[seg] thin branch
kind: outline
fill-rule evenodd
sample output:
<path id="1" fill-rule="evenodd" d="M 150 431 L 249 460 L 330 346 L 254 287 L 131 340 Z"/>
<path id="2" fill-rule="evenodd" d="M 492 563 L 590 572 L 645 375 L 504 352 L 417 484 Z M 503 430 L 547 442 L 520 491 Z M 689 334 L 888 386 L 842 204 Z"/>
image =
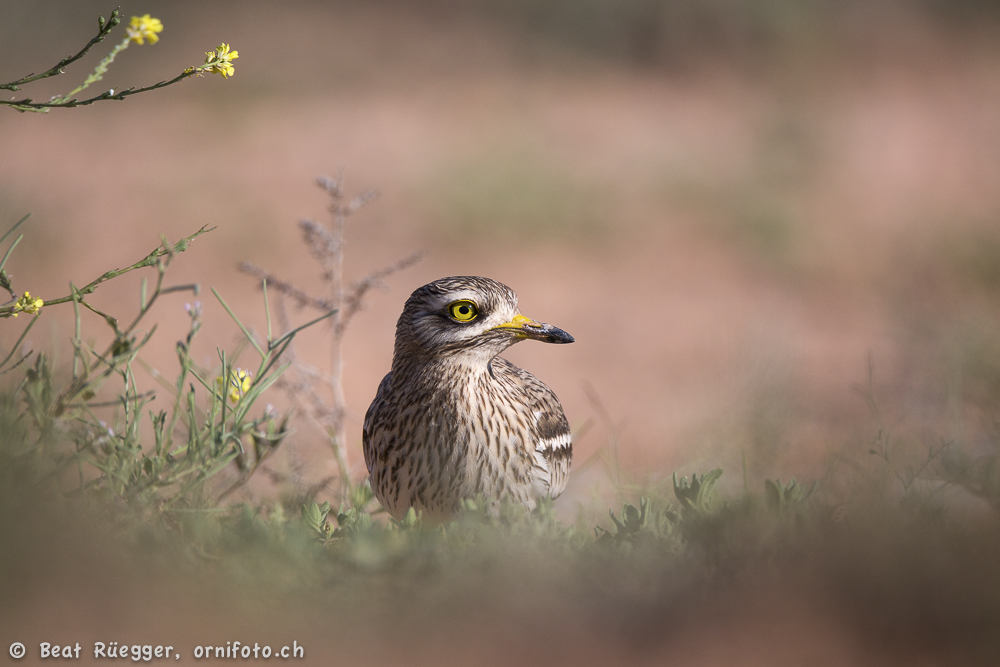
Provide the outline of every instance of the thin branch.
<path id="1" fill-rule="evenodd" d="M 38 80 L 64 73 L 63 68 L 83 57 L 92 47 L 104 40 L 107 36 L 121 21 L 119 14 L 119 8 L 115 8 L 107 21 L 100 14 L 98 19 L 99 27 L 99 33 L 93 38 L 76 54 L 65 58 L 48 70 L 37 75 L 32 74 L 12 82 L 0 84 L 0 89 L 15 91 L 20 90 L 19 86 Z"/>
<path id="2" fill-rule="evenodd" d="M 420 261 L 426 254 L 422 251 L 417 251 L 400 260 L 394 264 L 372 273 L 353 285 L 351 290 L 344 300 L 344 312 L 340 324 L 341 330 L 346 329 L 352 319 L 363 307 L 363 301 L 368 292 L 377 287 L 381 287 L 383 279 Z"/>
<path id="3" fill-rule="evenodd" d="M 213 294 L 244 334 L 246 338 L 259 354 L 262 358 L 266 358 L 266 354 L 258 343 L 253 335 L 244 324 L 243 324 L 214 287 L 211 290 Z M 223 366 L 224 372 L 226 366 L 224 358 L 223 361 Z M 222 407 L 225 408 L 225 402 Z"/>
<path id="4" fill-rule="evenodd" d="M 16 237 L 0 262 L 0 271 L 1 273 L 13 251 L 23 238 L 23 234 L 21 234 Z M 8 277 L 5 274 L 2 281 L 4 289 L 5 287 L 11 295 L 12 300 L 17 300 L 17 295 L 13 290 Z"/>
<path id="5" fill-rule="evenodd" d="M 277 447 L 272 447 L 264 452 L 260 458 L 256 459 L 250 470 L 241 474 L 237 480 L 220 494 L 215 500 L 215 504 L 219 504 L 223 500 L 241 487 L 245 486 L 250 479 L 267 459 L 277 450 Z"/>
<path id="6" fill-rule="evenodd" d="M 296 334 L 300 331 L 336 314 L 337 310 L 332 310 L 284 334 L 276 340 L 268 342 L 268 351 L 273 350 L 292 338 Z"/>
<path id="7" fill-rule="evenodd" d="M 375 190 L 370 190 L 355 198 L 349 203 L 344 213 L 346 215 L 350 215 L 371 201 L 377 199 L 381 194 Z"/>
<path id="8" fill-rule="evenodd" d="M 201 235 L 215 229 L 203 226 L 200 230 L 189 236 L 182 239 L 170 247 L 160 246 L 141 260 L 127 267 L 106 272 L 85 286 L 75 290 L 78 295 L 82 296 L 93 293 L 101 284 L 111 279 L 134 270 L 155 265 L 160 258 L 166 255 L 184 251 L 192 240 Z M 63 303 L 72 302 L 74 299 L 73 294 L 50 300 L 44 300 L 44 308 Z M 13 307 L 0 307 L 0 316 L 11 311 Z M 168 289 L 175 291 L 182 288 L 179 286 Z M 91 307 L 80 299 L 80 303 L 89 308 Z M 98 313 L 105 317 L 103 313 Z"/>
<path id="9" fill-rule="evenodd" d="M 330 259 L 339 247 L 342 240 L 338 241 L 330 232 L 321 225 L 309 219 L 303 219 L 298 223 L 303 232 L 304 240 L 310 250 L 311 254 L 323 264 L 325 268 L 330 269 Z"/>
<path id="10" fill-rule="evenodd" d="M 152 85 L 138 88 L 132 87 L 116 93 L 110 90 L 94 97 L 82 100 L 72 99 L 65 101 L 38 103 L 29 98 L 21 100 L 0 100 L 0 105 L 10 106 L 19 111 L 40 110 L 55 108 L 72 108 L 90 105 L 100 101 L 109 100 L 123 100 L 129 96 L 165 87 L 171 85 L 189 77 L 202 74 L 202 68 L 189 68 L 173 79 L 162 81 Z"/>
<path id="11" fill-rule="evenodd" d="M 0 363 L 0 369 L 2 369 L 14 355 L 32 327 L 38 319 L 40 312 L 36 311 L 35 315 L 12 347 L 8 355 Z M 24 355 L 25 359 L 28 355 Z"/>
<path id="12" fill-rule="evenodd" d="M 134 354 L 146 344 L 156 328 L 155 324 L 139 344 L 135 346 L 135 339 L 129 337 L 140 321 L 153 306 L 162 292 L 162 284 L 167 266 L 176 253 L 185 251 L 192 240 L 208 230 L 204 226 L 197 232 L 182 239 L 172 246 L 164 239 L 160 246 L 143 259 L 129 267 L 108 272 L 80 290 L 71 284 L 71 296 L 53 302 L 58 303 L 69 300 L 74 302 L 74 309 L 80 304 L 90 307 L 82 298 L 86 290 L 93 291 L 99 283 L 138 268 L 155 265 L 158 273 L 156 286 L 149 300 L 140 310 L 133 322 L 124 330 L 119 330 L 116 320 L 105 315 L 108 322 L 115 330 L 115 337 L 103 354 L 99 355 L 91 349 L 98 362 L 109 366 L 96 377 L 91 378 L 88 373 L 76 378 L 57 398 L 55 412 L 58 417 L 69 406 L 72 400 L 86 388 L 100 382 L 114 372 L 116 361 L 123 355 Z"/>
<path id="13" fill-rule="evenodd" d="M 285 376 L 277 383 L 311 424 L 328 439 L 336 459 L 344 487 L 350 490 L 351 480 L 345 444 L 345 418 L 348 413 L 342 383 L 342 342 L 345 331 L 354 316 L 363 308 L 365 298 L 372 289 L 381 286 L 384 278 L 419 261 L 423 253 L 414 253 L 392 265 L 372 273 L 346 290 L 343 281 L 345 219 L 379 195 L 376 191 L 368 191 L 346 203 L 343 186 L 344 176 L 342 172 L 337 179 L 318 177 L 316 182 L 330 198 L 329 207 L 332 219 L 328 227 L 307 219 L 299 221 L 304 241 L 312 255 L 324 269 L 322 280 L 328 284 L 329 295 L 324 298 L 314 297 L 249 262 L 240 264 L 240 270 L 251 275 L 278 293 L 277 314 L 284 335 L 269 343 L 269 350 L 281 347 L 275 357 L 287 359 L 296 372 Z M 332 316 L 331 355 L 331 373 L 323 374 L 299 362 L 295 357 L 290 336 L 298 329 L 290 331 L 285 299 L 292 299 L 300 308 L 308 306 L 328 312 L 321 317 Z M 324 384 L 329 386 L 333 401 L 324 401 L 317 388 Z"/>
<path id="14" fill-rule="evenodd" d="M 308 306 L 321 310 L 328 311 L 332 309 L 327 299 L 312 297 L 301 290 L 250 262 L 244 261 L 239 266 L 240 271 L 267 281 L 268 289 L 272 289 L 295 300 L 300 308 Z"/>
<path id="15" fill-rule="evenodd" d="M 130 402 L 134 402 L 145 399 L 154 398 L 156 394 L 155 390 L 149 390 L 141 394 L 137 393 L 130 395 L 124 396 L 112 401 L 100 402 L 90 402 L 86 404 L 88 408 L 101 407 L 107 407 L 121 405 L 123 401 Z"/>

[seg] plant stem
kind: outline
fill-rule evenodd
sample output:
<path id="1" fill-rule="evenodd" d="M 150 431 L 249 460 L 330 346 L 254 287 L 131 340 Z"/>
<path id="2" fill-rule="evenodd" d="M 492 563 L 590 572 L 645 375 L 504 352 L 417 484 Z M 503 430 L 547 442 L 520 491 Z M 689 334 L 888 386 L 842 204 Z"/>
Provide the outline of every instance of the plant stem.
<path id="1" fill-rule="evenodd" d="M 120 52 L 128 47 L 131 37 L 127 37 L 117 45 L 104 59 L 103 58 L 93 72 L 77 87 L 65 95 L 55 97 L 50 100 L 51 103 L 58 103 L 65 102 L 70 99 L 75 95 L 91 85 L 103 79 L 103 75 L 107 72 L 108 68 Z"/>
<path id="2" fill-rule="evenodd" d="M 343 252 L 345 217 L 342 199 L 343 177 L 337 183 L 337 195 L 331 208 L 333 214 L 331 228 L 334 241 L 331 258 L 330 277 L 331 302 L 335 312 L 332 317 L 331 356 L 331 367 L 330 384 L 333 397 L 333 423 L 334 451 L 343 477 L 349 489 L 350 481 L 349 477 L 348 458 L 345 450 L 346 438 L 345 416 L 346 412 L 346 399 L 342 384 L 343 366 L 342 344 L 344 331 L 342 309 L 344 297 L 343 280 Z"/>
<path id="3" fill-rule="evenodd" d="M 94 46 L 104 40 L 111 30 L 120 23 L 119 10 L 115 9 L 107 21 L 99 16 L 99 33 L 87 43 L 77 54 L 65 58 L 51 68 L 37 75 L 32 74 L 12 82 L 0 84 L 0 88 L 13 91 L 19 90 L 19 86 L 38 80 L 64 73 L 63 68 L 81 58 Z"/>

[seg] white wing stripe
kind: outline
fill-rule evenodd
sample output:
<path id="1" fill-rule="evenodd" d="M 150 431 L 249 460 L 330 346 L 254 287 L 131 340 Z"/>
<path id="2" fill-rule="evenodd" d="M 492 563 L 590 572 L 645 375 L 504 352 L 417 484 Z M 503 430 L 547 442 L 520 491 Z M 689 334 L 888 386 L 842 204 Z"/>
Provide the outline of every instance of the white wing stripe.
<path id="1" fill-rule="evenodd" d="M 540 439 L 537 449 L 541 451 L 548 449 L 555 451 L 562 449 L 567 449 L 571 447 L 572 442 L 571 433 L 565 432 L 553 437 Z"/>

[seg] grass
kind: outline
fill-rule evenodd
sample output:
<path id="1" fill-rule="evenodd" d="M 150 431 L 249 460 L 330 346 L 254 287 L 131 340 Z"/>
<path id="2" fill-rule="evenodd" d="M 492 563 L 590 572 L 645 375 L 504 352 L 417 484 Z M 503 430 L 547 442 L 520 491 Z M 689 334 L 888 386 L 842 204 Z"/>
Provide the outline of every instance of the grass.
<path id="1" fill-rule="evenodd" d="M 761 388 L 737 429 L 748 434 L 746 468 L 714 472 L 710 455 L 697 477 L 644 485 L 618 470 L 603 483 L 621 501 L 610 511 L 596 500 L 572 521 L 558 520 L 548 505 L 530 514 L 510 506 L 495 516 L 483 513 L 475 499 L 448 525 L 388 521 L 358 476 L 326 487 L 308 487 L 287 477 L 243 493 L 303 433 L 264 406 L 286 376 L 277 377 L 280 335 L 245 339 L 205 366 L 188 355 L 192 336 L 205 336 L 194 312 L 180 347 L 116 312 L 111 346 L 92 350 L 86 330 L 38 354 L 26 355 L 13 343 L 31 317 L 0 321 L 1 340 L 12 353 L 0 382 L 0 639 L 26 641 L 160 641 L 180 644 L 188 661 L 195 643 L 225 644 L 229 638 L 306 643 L 309 659 L 324 664 L 596 662 L 603 664 L 994 664 L 998 647 L 1000 438 L 987 427 L 943 442 L 920 432 L 924 425 L 885 424 L 869 386 L 874 425 L 856 424 L 871 439 L 862 450 L 834 458 L 818 483 L 776 479 L 780 456 L 798 443 L 782 427 L 800 405 L 793 381 L 781 375 Z M 565 166 L 539 160 L 542 150 L 457 161 L 421 187 L 449 233 L 564 242 L 566 236 L 602 239 L 616 208 L 592 193 L 597 184 L 567 175 Z M 725 1 L 690 10 L 684 26 L 665 13 L 647 21 L 655 2 L 518 4 L 495 11 L 588 51 L 617 55 L 645 65 L 666 64 L 727 42 L 739 53 L 765 48 L 787 2 L 749 3 L 734 13 Z M 693 185 L 691 206 L 717 219 L 718 231 L 767 265 L 797 269 L 799 256 L 813 241 L 793 204 L 814 159 L 813 136 L 793 118 L 764 127 L 751 169 L 728 185 Z M 1000 386 L 995 322 L 982 312 L 951 350 L 962 375 L 943 397 L 935 378 L 913 376 L 901 383 L 922 402 L 952 400 L 989 418 Z M 988 308 L 997 284 L 995 237 L 944 238 L 945 278 L 975 292 Z M 150 411 L 149 395 L 135 387 L 145 351 L 165 344 L 178 361 L 157 393 L 173 398 L 165 412 Z M 227 397 L 234 360 L 254 357 L 253 385 Z M 965 327 L 944 311 L 916 313 L 917 326 Z M 85 294 L 60 307 L 84 309 Z M 762 29 L 745 15 L 760 7 Z M 701 24 L 722 39 L 702 40 Z M 46 243 L 40 261 L 58 253 Z"/>
<path id="2" fill-rule="evenodd" d="M 134 376 L 143 347 L 156 339 L 139 331 L 149 305 L 159 296 L 172 253 L 165 252 L 149 268 L 159 276 L 154 290 L 142 298 L 140 316 L 102 353 L 87 347 L 78 328 L 71 342 L 74 364 L 65 372 L 53 368 L 44 353 L 8 359 L 0 414 L 0 617 L 31 635 L 17 611 L 54 586 L 75 614 L 95 600 L 142 615 L 152 606 L 179 644 L 219 643 L 230 631 L 311 643 L 309 658 L 331 659 L 352 653 L 324 633 L 376 643 L 375 653 L 390 661 L 461 662 L 465 650 L 495 644 L 518 647 L 527 663 L 550 654 L 626 665 L 668 655 L 690 635 L 725 643 L 728 629 L 758 624 L 762 613 L 780 629 L 794 624 L 785 607 L 792 603 L 817 624 L 831 618 L 867 655 L 902 662 L 917 654 L 947 664 L 988 664 L 1000 647 L 1000 537 L 995 510 L 1000 510 L 1000 448 L 976 459 L 955 444 L 926 451 L 897 439 L 882 422 L 872 380 L 863 392 L 877 424 L 868 455 L 811 484 L 772 479 L 723 498 L 717 487 L 722 469 L 680 478 L 638 494 L 625 478 L 617 490 L 628 502 L 605 514 L 585 509 L 571 525 L 557 521 L 550 502 L 531 512 L 507 505 L 494 515 L 472 498 L 454 520 L 442 525 L 425 523 L 412 512 L 400 522 L 385 518 L 367 485 L 350 479 L 326 491 L 330 500 L 318 503 L 316 490 L 284 481 L 277 494 L 236 503 L 230 491 L 243 485 L 292 434 L 287 420 L 256 408 L 285 368 L 281 355 L 296 333 L 245 341 L 261 359 L 250 384 L 229 385 L 232 355 L 220 351 L 218 369 L 199 368 L 186 353 L 201 324 L 193 308 L 189 335 L 177 345 L 179 373 L 163 385 L 175 398 L 172 411 L 143 414 L 149 396 L 137 391 Z M 117 407 L 97 404 L 92 390 L 99 382 L 119 383 Z M 85 294 L 75 292 L 76 308 L 84 306 Z M 507 656 L 483 659 L 505 665 Z"/>
<path id="3" fill-rule="evenodd" d="M 339 511 L 307 501 L 298 512 L 292 497 L 175 513 L 117 496 L 99 483 L 84 494 L 60 493 L 11 474 L 9 439 L 5 440 L 0 518 L 5 599 L 13 610 L 54 582 L 67 595 L 87 595 L 86 570 L 115 568 L 116 604 L 179 607 L 171 614 L 200 617 L 193 611 L 221 600 L 226 611 L 210 621 L 209 640 L 199 640 L 194 621 L 183 627 L 183 641 L 219 641 L 228 626 L 301 638 L 307 628 L 337 628 L 337 634 L 379 643 L 379 651 L 429 662 L 447 647 L 503 642 L 540 656 L 550 640 L 564 656 L 584 650 L 618 664 L 633 663 L 718 623 L 737 627 L 763 607 L 779 628 L 788 621 L 780 604 L 804 604 L 811 614 L 833 615 L 876 654 L 939 656 L 944 663 L 988 664 L 995 652 L 1000 582 L 995 566 L 1000 550 L 995 517 L 980 511 L 946 511 L 932 494 L 912 488 L 902 492 L 882 487 L 879 474 L 858 476 L 853 500 L 831 508 L 821 489 L 776 481 L 736 497 L 720 498 L 712 486 L 722 471 L 674 481 L 672 493 L 645 498 L 600 519 L 583 516 L 572 526 L 558 523 L 547 506 L 529 515 L 512 506 L 491 517 L 471 502 L 457 519 L 443 526 L 423 525 L 415 516 L 396 524 L 378 516 L 365 487 L 358 487 Z M 338 641 L 330 641 L 328 656 L 343 655 Z M 127 592 L 152 591 L 149 598 Z"/>

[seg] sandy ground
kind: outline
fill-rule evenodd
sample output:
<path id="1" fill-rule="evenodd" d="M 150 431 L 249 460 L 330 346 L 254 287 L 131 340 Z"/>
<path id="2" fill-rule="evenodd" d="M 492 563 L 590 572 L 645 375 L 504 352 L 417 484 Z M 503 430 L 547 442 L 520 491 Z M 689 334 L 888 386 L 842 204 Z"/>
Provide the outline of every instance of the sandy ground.
<path id="1" fill-rule="evenodd" d="M 616 449 L 626 476 L 641 482 L 722 466 L 735 484 L 743 452 L 754 477 L 818 477 L 830 451 L 861 451 L 876 428 L 852 386 L 864 382 L 869 354 L 891 424 L 916 442 L 981 437 L 997 387 L 989 372 L 967 374 L 962 360 L 978 359 L 994 370 L 1000 197 L 1000 49 L 989 30 L 958 37 L 930 21 L 909 17 L 855 49 L 751 69 L 716 59 L 679 71 L 640 68 L 536 41 L 486 20 L 381 5 L 365 10 L 319 4 L 247 5 L 241 9 L 154 2 L 122 11 L 158 15 L 167 27 L 159 45 L 129 49 L 103 87 L 146 83 L 169 77 L 224 39 L 241 52 L 233 79 L 205 78 L 117 103 L 32 115 L 0 109 L 0 221 L 7 226 L 29 211 L 33 218 L 8 266 L 18 288 L 48 299 L 147 254 L 163 232 L 172 241 L 205 225 L 217 227 L 176 260 L 168 283 L 201 283 L 205 327 L 194 348 L 207 367 L 217 366 L 216 346 L 234 348 L 239 332 L 207 289 L 214 286 L 257 332 L 265 327 L 261 295 L 236 266 L 247 259 L 319 295 L 321 272 L 299 239 L 298 218 L 325 219 L 325 201 L 313 178 L 345 172 L 348 191 L 380 190 L 381 197 L 348 222 L 346 274 L 353 281 L 418 249 L 427 252 L 423 262 L 389 278 L 352 325 L 345 341 L 349 452 L 355 478 L 364 477 L 360 421 L 391 358 L 395 319 L 411 290 L 443 275 L 486 274 L 516 289 L 523 313 L 566 329 L 578 339 L 574 346 L 517 345 L 507 356 L 555 388 L 580 436 L 574 448 L 577 463 Z M 40 70 L 88 37 L 97 3 L 41 4 L 42 21 L 10 4 L 15 19 L 5 27 L 0 80 Z M 840 628 L 788 616 L 822 638 L 799 635 L 806 652 L 789 645 L 790 662 L 851 665 L 857 656 Z M 169 377 L 176 364 L 172 344 L 186 332 L 185 295 L 170 295 L 152 315 L 159 328 L 145 359 Z M 282 466 L 299 466 L 313 482 L 335 473 L 331 457 L 303 423 Z M 45 312 L 31 339 L 35 349 L 65 348 L 73 317 L 65 306 Z M 94 305 L 125 316 L 136 311 L 140 278 L 133 275 L 99 289 Z M 568 517 L 607 479 L 598 465 L 574 477 L 561 505 Z M 321 369 L 329 368 L 329 334 L 320 326 L 302 335 L 298 355 Z M 740 651 L 738 640 L 692 660 L 685 664 L 729 664 Z M 62 90 L 97 60 L 92 58 L 58 81 L 39 83 L 38 100 Z M 100 318 L 84 314 L 85 326 L 98 341 L 108 337 Z M 0 343 L 11 344 L 22 323 L 0 322 Z M 837 650 L 814 662 L 811 651 L 826 640 Z"/>
<path id="2" fill-rule="evenodd" d="M 508 354 L 556 389 L 574 426 L 596 422 L 576 443 L 578 462 L 605 446 L 612 427 L 625 468 L 641 477 L 732 462 L 741 449 L 781 475 L 795 474 L 820 452 L 863 437 L 865 407 L 849 390 L 864 379 L 866 355 L 871 352 L 880 380 L 893 385 L 916 361 L 901 331 L 937 295 L 949 313 L 982 306 L 981 288 L 955 292 L 948 247 L 993 226 L 1000 175 L 1000 133 L 996 126 L 998 53 L 987 40 L 963 48 L 920 23 L 874 52 L 752 75 L 713 65 L 680 74 L 645 71 L 561 52 L 547 59 L 523 54 L 520 39 L 485 21 L 437 21 L 397 9 L 362 12 L 303 5 L 277 17 L 274 29 L 262 29 L 262 4 L 227 20 L 211 9 L 195 20 L 165 6 L 162 43 L 127 51 L 114 86 L 164 77 L 216 41 L 229 40 L 241 53 L 235 78 L 197 80 L 128 101 L 42 115 L 7 113 L 0 118 L 5 157 L 0 164 L 0 210 L 11 223 L 28 210 L 34 217 L 9 267 L 18 287 L 49 298 L 149 252 L 161 232 L 173 239 L 207 225 L 218 227 L 177 261 L 171 280 L 216 287 L 250 324 L 263 328 L 261 296 L 235 266 L 248 259 L 319 294 L 319 267 L 308 258 L 294 222 L 301 217 L 324 219 L 325 196 L 311 184 L 316 175 L 346 172 L 348 191 L 379 190 L 383 196 L 349 223 L 346 274 L 354 280 L 415 250 L 427 251 L 424 262 L 390 278 L 351 327 L 345 342 L 350 452 L 360 477 L 360 421 L 391 356 L 394 322 L 409 291 L 441 275 L 486 274 L 514 287 L 526 314 L 570 330 L 579 343 L 557 349 L 529 342 Z M 157 311 L 158 341 L 145 358 L 170 376 L 174 341 L 184 332 L 183 296 L 172 296 Z M 210 367 L 218 345 L 232 347 L 237 331 L 205 289 L 205 329 L 195 349 Z M 138 280 L 130 277 L 97 292 L 94 304 L 121 313 L 134 312 Z M 323 370 L 330 362 L 325 332 L 318 329 L 303 336 L 299 355 Z M 5 65 L 5 77 L 39 67 L 53 47 L 23 48 Z M 36 347 L 68 334 L 69 308 L 61 307 L 37 330 Z M 304 437 L 302 454 L 319 470 L 330 464 Z M 94 316 L 85 324 L 99 339 L 105 326 Z M 599 399 L 611 422 L 603 421 L 588 392 Z"/>

